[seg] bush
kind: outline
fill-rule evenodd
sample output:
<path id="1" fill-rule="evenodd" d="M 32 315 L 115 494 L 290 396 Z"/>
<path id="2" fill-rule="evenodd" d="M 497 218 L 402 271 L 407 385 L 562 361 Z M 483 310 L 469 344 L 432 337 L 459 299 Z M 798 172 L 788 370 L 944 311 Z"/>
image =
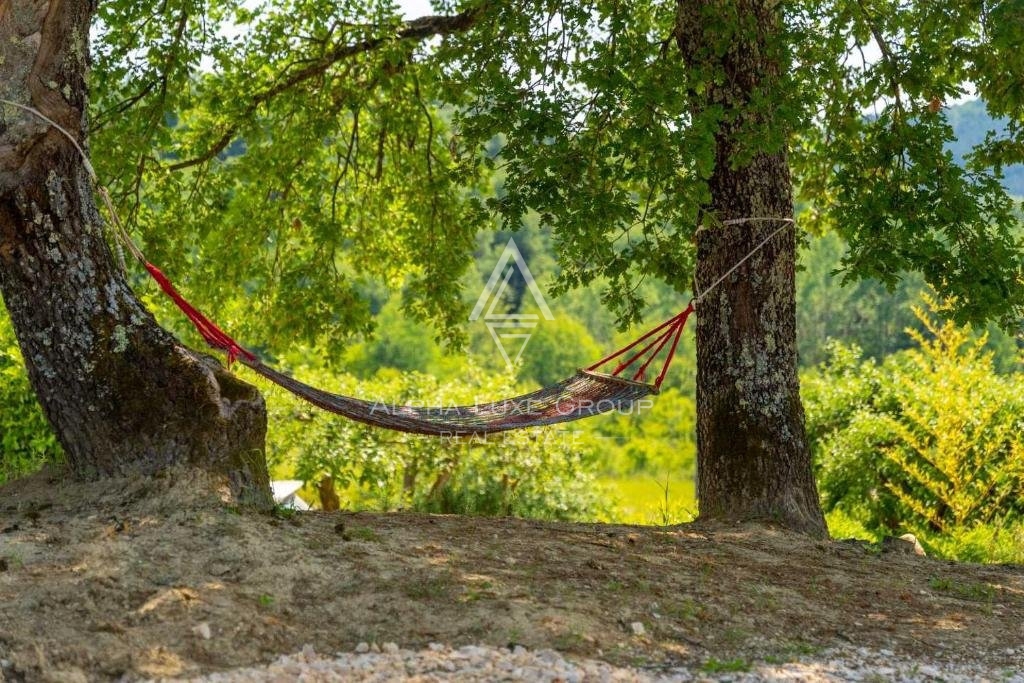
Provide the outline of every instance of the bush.
<path id="1" fill-rule="evenodd" d="M 0 483 L 32 472 L 49 462 L 56 462 L 62 459 L 62 452 L 54 434 L 42 411 L 29 382 L 22 357 L 5 310 L 0 305 Z"/>
<path id="2" fill-rule="evenodd" d="M 1020 497 L 1024 490 L 1024 385 L 1019 376 L 995 374 L 991 353 L 983 351 L 985 337 L 971 343 L 969 329 L 946 322 L 939 325 L 918 310 L 916 312 L 933 338 L 929 339 L 913 331 L 912 336 L 921 348 L 908 352 L 911 372 L 895 375 L 895 392 L 904 409 L 898 419 L 889 419 L 896 441 L 883 452 L 906 476 L 890 483 L 890 489 L 918 525 L 941 531 L 977 523 L 989 523 L 1006 514 L 1017 516 L 1024 511 Z"/>
<path id="3" fill-rule="evenodd" d="M 277 390 L 268 396 L 272 425 L 268 446 L 272 464 L 311 484 L 328 475 L 334 479 L 349 507 L 385 510 L 403 508 L 446 513 L 510 515 L 556 519 L 577 519 L 595 514 L 600 500 L 593 477 L 597 449 L 587 433 L 552 427 L 508 432 L 479 438 L 450 439 L 410 435 L 368 426 L 316 410 Z M 366 400 L 419 405 L 460 405 L 515 395 L 524 391 L 507 376 L 491 374 L 467 363 L 459 379 L 446 382 L 423 374 L 381 370 L 371 381 L 344 376 L 332 378 L 314 368 L 304 367 L 296 370 L 304 379 Z"/>
<path id="4" fill-rule="evenodd" d="M 904 529 L 927 535 L 950 534 L 938 545 L 948 547 L 948 539 L 977 527 L 1014 523 L 1024 517 L 1024 382 L 1019 375 L 1000 375 L 994 370 L 992 354 L 983 350 L 985 336 L 973 339 L 969 328 L 938 320 L 939 304 L 925 296 L 930 313 L 918 308 L 913 309 L 928 336 L 912 330 L 908 331 L 918 347 L 887 358 L 881 366 L 872 361 L 861 361 L 858 349 L 831 345 L 829 362 L 803 379 L 808 428 L 814 449 L 820 490 L 826 511 L 842 510 L 846 518 L 870 529 L 891 533 Z"/>
<path id="5" fill-rule="evenodd" d="M 630 411 L 605 415 L 585 425 L 602 439 L 602 466 L 606 473 L 629 476 L 644 473 L 657 477 L 687 478 L 693 474 L 696 458 L 696 410 L 694 400 L 672 387 L 656 395 L 634 403 Z"/>
<path id="6" fill-rule="evenodd" d="M 555 320 L 543 321 L 533 330 L 521 359 L 522 364 L 518 374 L 522 380 L 535 382 L 542 386 L 551 385 L 573 375 L 579 368 L 588 366 L 604 356 L 605 352 L 598 346 L 584 326 L 573 318 L 561 317 Z M 513 348 L 514 344 L 510 343 L 506 351 L 513 357 L 517 350 Z"/>
<path id="7" fill-rule="evenodd" d="M 947 534 L 926 534 L 920 539 L 930 553 L 961 561 L 1024 564 L 1024 521 L 1009 523 L 997 521 L 987 524 L 977 524 L 969 527 L 951 529 Z"/>
<path id="8" fill-rule="evenodd" d="M 881 367 L 872 359 L 863 360 L 859 347 L 831 342 L 827 343 L 828 360 L 822 366 L 805 374 L 801 381 L 808 436 L 814 457 L 817 481 L 825 513 L 842 512 L 844 519 L 872 529 L 894 531 L 901 528 L 901 513 L 898 503 L 884 484 L 899 476 L 898 468 L 884 457 L 882 447 L 892 439 L 890 417 L 899 413 L 900 405 L 892 389 L 891 377 L 900 358 L 891 355 Z"/>

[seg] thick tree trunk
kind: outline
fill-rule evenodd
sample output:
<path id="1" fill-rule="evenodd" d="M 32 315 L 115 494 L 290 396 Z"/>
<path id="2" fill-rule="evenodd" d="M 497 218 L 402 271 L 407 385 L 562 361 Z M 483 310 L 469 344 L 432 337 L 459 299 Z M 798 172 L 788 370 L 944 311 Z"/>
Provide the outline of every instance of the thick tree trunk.
<path id="1" fill-rule="evenodd" d="M 795 231 L 787 226 L 704 298 L 697 307 L 698 504 L 701 518 L 768 520 L 815 535 L 827 534 L 815 486 L 799 394 L 795 326 Z M 791 179 L 784 145 L 750 154 L 751 140 L 766 134 L 775 111 L 755 111 L 773 99 L 785 61 L 777 3 L 773 0 L 680 0 L 678 43 L 690 64 L 721 75 L 709 82 L 705 101 L 723 113 L 715 138 L 715 165 L 709 184 L 711 199 L 708 219 L 697 235 L 697 286 L 708 287 L 781 226 L 779 221 L 727 224 L 731 220 L 755 217 L 791 218 L 793 214 Z M 733 36 L 722 36 L 723 25 L 732 27 Z"/>
<path id="2" fill-rule="evenodd" d="M 271 504 L 264 453 L 266 410 L 259 393 L 220 368 L 216 361 L 187 350 L 159 327 L 132 292 L 110 255 L 81 155 L 61 133 L 28 113 L 5 105 L 0 136 L 0 286 L 36 393 L 64 448 L 73 472 L 86 477 L 153 471 L 180 464 L 194 465 L 225 476 L 236 496 L 263 507 Z M 86 54 L 92 4 L 80 0 L 9 4 L 0 0 L 0 38 L 5 58 L 0 65 L 0 97 L 34 107 L 80 138 L 84 127 Z"/>

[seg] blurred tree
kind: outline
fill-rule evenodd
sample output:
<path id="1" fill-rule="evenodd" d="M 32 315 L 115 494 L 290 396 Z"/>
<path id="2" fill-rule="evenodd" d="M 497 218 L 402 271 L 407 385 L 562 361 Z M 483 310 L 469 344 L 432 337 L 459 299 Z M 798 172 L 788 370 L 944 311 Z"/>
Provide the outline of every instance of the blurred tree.
<path id="1" fill-rule="evenodd" d="M 345 361 L 345 369 L 362 377 L 370 377 L 383 367 L 406 371 L 428 372 L 439 359 L 441 349 L 433 341 L 429 326 L 403 316 L 396 302 L 389 301 L 374 319 L 379 333 L 347 351 Z"/>
<path id="2" fill-rule="evenodd" d="M 532 332 L 522 357 L 522 364 L 519 371 L 519 377 L 542 386 L 553 384 L 570 376 L 579 369 L 589 365 L 605 355 L 584 326 L 571 318 L 558 317 L 554 320 L 541 322 Z"/>
<path id="3" fill-rule="evenodd" d="M 802 269 L 797 275 L 797 298 L 798 343 L 801 365 L 805 367 L 816 365 L 826 360 L 829 353 L 825 342 L 829 339 L 839 339 L 859 347 L 867 357 L 879 359 L 893 352 L 909 347 L 912 342 L 903 330 L 916 325 L 917 321 L 910 308 L 924 284 L 918 273 L 905 274 L 890 291 L 876 281 L 864 280 L 843 286 L 834 274 L 843 256 L 845 245 L 838 235 L 831 232 L 816 238 L 812 237 L 800 257 Z"/>
<path id="4" fill-rule="evenodd" d="M 845 245 L 835 232 L 818 237 L 811 237 L 800 255 L 801 270 L 797 275 L 797 296 L 798 344 L 801 366 L 806 368 L 820 364 L 830 357 L 827 341 L 833 339 L 857 346 L 865 356 L 880 361 L 890 354 L 912 347 L 913 339 L 906 330 L 924 331 L 924 326 L 911 308 L 921 302 L 921 291 L 927 289 L 919 273 L 907 273 L 890 289 L 873 280 L 864 280 L 843 286 L 834 272 L 843 258 Z M 1023 339 L 990 323 L 984 331 L 988 348 L 994 352 L 993 360 L 999 372 L 1008 372 L 1020 367 Z"/>

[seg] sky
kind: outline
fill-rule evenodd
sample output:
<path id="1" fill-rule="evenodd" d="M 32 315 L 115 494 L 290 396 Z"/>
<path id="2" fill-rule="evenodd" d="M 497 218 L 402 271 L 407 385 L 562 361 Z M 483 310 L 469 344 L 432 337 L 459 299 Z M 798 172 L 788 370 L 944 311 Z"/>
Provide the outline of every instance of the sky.
<path id="1" fill-rule="evenodd" d="M 399 0 L 397 4 L 402 10 L 406 18 L 414 18 L 422 16 L 434 14 L 435 13 L 432 8 L 429 0 Z"/>

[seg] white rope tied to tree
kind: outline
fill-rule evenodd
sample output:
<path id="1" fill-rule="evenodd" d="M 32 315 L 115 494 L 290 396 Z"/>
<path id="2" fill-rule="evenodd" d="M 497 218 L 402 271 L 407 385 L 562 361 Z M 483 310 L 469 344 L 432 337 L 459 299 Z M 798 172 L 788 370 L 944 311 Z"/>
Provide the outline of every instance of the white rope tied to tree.
<path id="1" fill-rule="evenodd" d="M 128 248 L 134 257 L 144 264 L 146 260 L 141 251 L 134 242 L 121 222 L 106 187 L 100 183 L 98 175 L 81 145 L 71 133 L 59 124 L 35 108 L 6 99 L 0 97 L 0 103 L 12 106 L 32 114 L 48 124 L 65 136 L 75 148 L 81 157 L 84 167 L 95 186 L 111 218 L 111 224 L 115 230 L 115 236 L 119 239 L 115 244 L 118 249 L 118 254 L 122 272 L 126 271 L 121 244 Z"/>
<path id="2" fill-rule="evenodd" d="M 84 150 L 74 136 L 59 124 L 33 107 L 9 100 L 0 98 L 0 103 L 6 104 L 23 110 L 33 115 L 47 123 L 65 136 L 72 144 L 81 156 L 87 172 L 94 181 L 98 182 L 98 178 L 96 173 Z"/>
<path id="3" fill-rule="evenodd" d="M 784 229 L 791 225 L 795 225 L 795 220 L 791 218 L 771 217 L 747 217 L 725 220 L 721 225 L 737 225 L 750 222 L 771 222 L 780 221 L 784 223 L 776 229 L 705 289 L 700 291 L 694 278 L 694 297 L 692 301 L 695 305 L 699 304 L 706 296 L 759 251 L 772 239 Z"/>

